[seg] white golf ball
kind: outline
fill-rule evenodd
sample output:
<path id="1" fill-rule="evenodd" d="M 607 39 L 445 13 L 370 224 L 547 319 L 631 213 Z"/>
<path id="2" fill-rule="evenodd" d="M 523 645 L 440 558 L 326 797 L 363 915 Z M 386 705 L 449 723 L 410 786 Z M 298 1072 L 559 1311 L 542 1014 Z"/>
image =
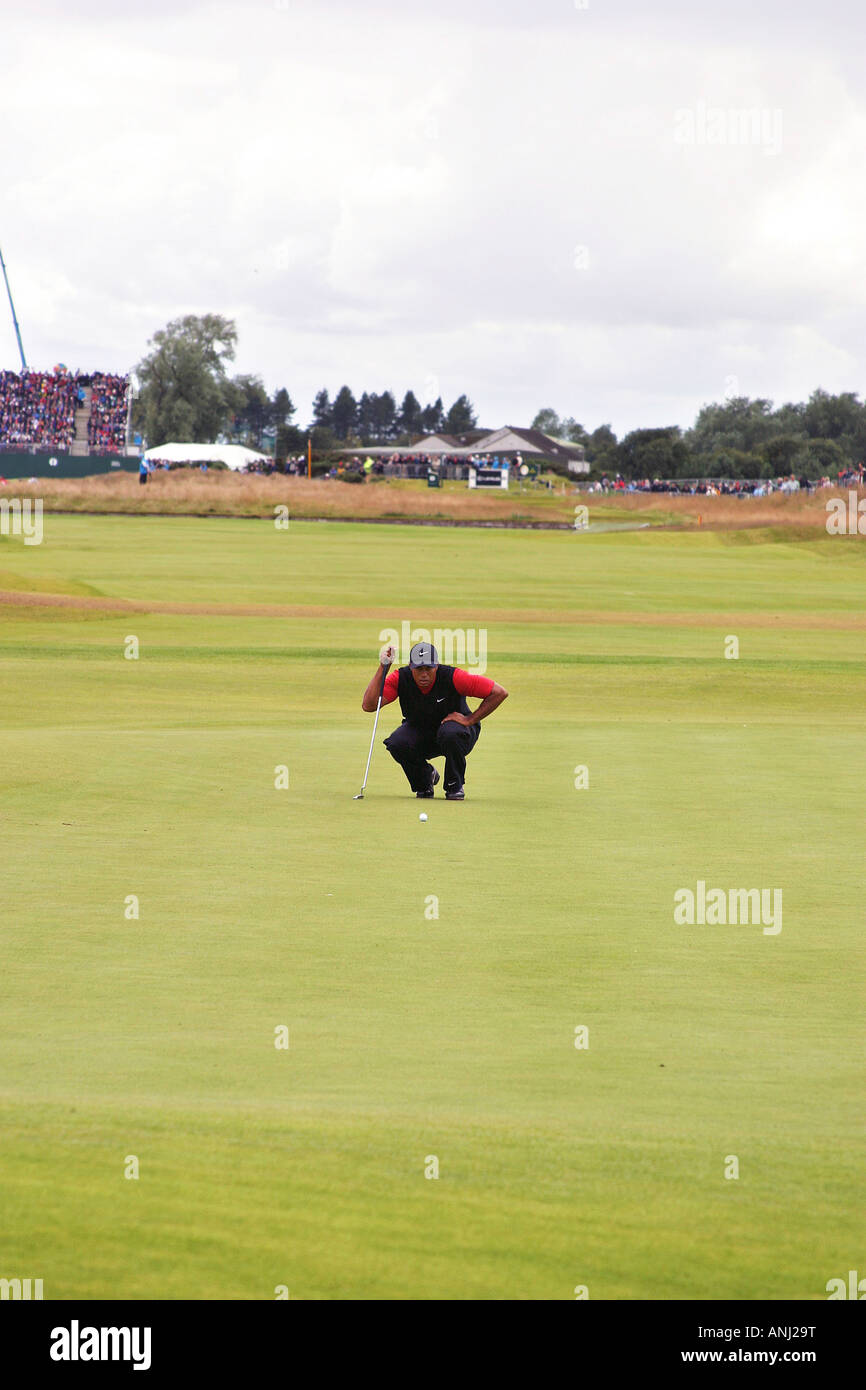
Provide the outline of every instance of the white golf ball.
<path id="1" fill-rule="evenodd" d="M 428 818 L 427 814 L 422 812 L 419 816 L 419 820 L 422 822 L 426 822 Z"/>

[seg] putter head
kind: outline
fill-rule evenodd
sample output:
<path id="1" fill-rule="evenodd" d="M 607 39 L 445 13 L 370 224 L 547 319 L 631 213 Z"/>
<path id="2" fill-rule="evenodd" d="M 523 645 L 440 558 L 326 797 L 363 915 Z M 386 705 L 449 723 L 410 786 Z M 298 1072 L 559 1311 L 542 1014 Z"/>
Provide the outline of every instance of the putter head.
<path id="1" fill-rule="evenodd" d="M 364 795 L 363 790 L 351 799 L 357 800 L 360 799 L 364 799 Z"/>

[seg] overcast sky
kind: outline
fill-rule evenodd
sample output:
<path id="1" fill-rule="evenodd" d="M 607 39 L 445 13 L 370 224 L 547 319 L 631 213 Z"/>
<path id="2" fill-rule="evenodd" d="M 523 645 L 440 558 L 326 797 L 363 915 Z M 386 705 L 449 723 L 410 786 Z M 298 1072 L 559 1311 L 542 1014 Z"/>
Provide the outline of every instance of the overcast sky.
<path id="1" fill-rule="evenodd" d="M 306 426 L 317 388 L 414 391 L 423 400 L 469 393 L 482 425 L 528 424 L 539 407 L 550 406 L 591 428 L 690 424 L 702 403 L 736 394 L 799 401 L 816 388 L 862 391 L 866 261 L 866 103 L 862 73 L 864 0 L 309 0 L 186 3 L 182 0 L 0 0 L 0 236 L 30 366 L 128 370 L 142 357 L 153 332 L 181 313 L 219 312 L 236 320 L 240 339 L 234 371 L 259 372 L 269 390 L 286 385 Z M 18 355 L 8 307 L 0 300 L 0 366 L 17 368 Z"/>

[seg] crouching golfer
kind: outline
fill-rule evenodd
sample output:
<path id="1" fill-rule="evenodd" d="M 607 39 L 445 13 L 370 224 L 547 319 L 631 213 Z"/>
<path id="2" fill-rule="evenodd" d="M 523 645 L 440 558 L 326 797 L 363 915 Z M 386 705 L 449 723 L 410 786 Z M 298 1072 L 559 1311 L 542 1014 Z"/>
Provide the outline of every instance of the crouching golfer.
<path id="1" fill-rule="evenodd" d="M 411 648 L 408 665 L 388 672 L 397 652 L 391 645 L 382 648 L 379 668 L 363 694 L 362 707 L 366 712 L 375 712 L 381 691 L 383 706 L 399 698 L 404 721 L 383 743 L 393 757 L 401 766 L 417 798 L 432 798 L 440 776 L 427 759 L 441 756 L 445 758 L 444 791 L 447 800 L 464 800 L 466 759 L 480 735 L 480 723 L 506 699 L 508 692 L 496 682 L 484 676 L 474 676 L 459 668 L 440 665 L 435 647 L 428 643 L 417 643 Z M 466 702 L 466 696 L 481 698 L 483 702 L 472 712 Z"/>

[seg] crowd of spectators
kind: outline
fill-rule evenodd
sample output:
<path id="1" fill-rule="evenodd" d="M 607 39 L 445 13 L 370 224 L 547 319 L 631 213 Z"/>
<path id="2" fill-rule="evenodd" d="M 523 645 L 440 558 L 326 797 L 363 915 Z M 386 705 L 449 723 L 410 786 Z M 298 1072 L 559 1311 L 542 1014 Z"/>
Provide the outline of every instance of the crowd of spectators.
<path id="1" fill-rule="evenodd" d="M 88 447 L 91 454 L 116 453 L 124 449 L 126 438 L 128 378 L 124 376 L 97 372 L 86 378 L 78 377 L 80 399 L 84 401 L 83 388 L 89 384 L 91 388 L 91 412 L 88 424 Z"/>
<path id="2" fill-rule="evenodd" d="M 362 458 L 356 455 L 339 461 L 324 476 L 336 479 L 346 472 L 353 473 L 361 472 L 367 475 L 424 479 L 432 469 L 444 476 L 467 478 L 470 466 L 508 467 L 508 461 L 485 455 L 475 455 L 470 458 L 462 455 L 433 455 L 413 453 L 398 453 L 385 456 Z"/>
<path id="3" fill-rule="evenodd" d="M 26 370 L 21 372 L 0 371 L 0 449 L 46 449 L 69 450 L 75 436 L 75 412 L 86 405 L 86 388 L 91 388 L 91 413 L 88 425 L 88 452 L 93 453 L 117 453 L 125 448 L 128 377 L 102 373 L 85 374 L 57 368 L 51 373 Z"/>
<path id="4" fill-rule="evenodd" d="M 241 471 L 248 474 L 270 476 L 276 472 L 284 472 L 292 475 L 301 472 L 301 459 L 291 459 L 287 460 L 284 468 L 278 468 L 274 460 L 268 457 L 263 457 L 249 461 Z M 306 470 L 305 462 L 302 471 Z"/>
<path id="5" fill-rule="evenodd" d="M 576 477 L 569 479 L 573 485 L 590 492 L 662 493 L 684 495 L 763 496 L 779 491 L 786 493 L 804 491 L 812 492 L 822 488 L 866 485 L 866 464 L 846 466 L 834 479 L 828 475 L 815 479 L 789 474 L 761 480 L 744 480 L 721 478 L 685 479 L 628 479 L 619 474 L 603 474 L 600 480 L 586 482 Z M 511 457 L 484 455 L 436 455 L 401 453 L 378 457 L 353 455 L 340 459 L 318 477 L 339 478 L 347 474 L 423 479 L 432 470 L 446 476 L 466 479 L 470 467 L 509 468 L 514 479 L 521 480 L 522 456 Z M 306 476 L 307 457 L 288 458 L 284 468 L 277 468 L 272 459 L 261 459 L 246 465 L 245 472 L 271 475 L 274 471 Z"/>
<path id="6" fill-rule="evenodd" d="M 590 492 L 661 493 L 681 495 L 766 496 L 778 491 L 787 493 L 843 486 L 866 486 L 866 466 L 859 464 L 840 471 L 836 478 L 825 476 L 815 480 L 793 474 L 763 480 L 705 479 L 626 479 L 620 474 L 603 474 L 600 480 L 587 483 L 575 478 L 570 481 L 579 488 Z M 353 455 L 340 459 L 319 476 L 336 480 L 349 474 L 350 481 L 358 475 L 380 477 L 426 478 L 431 470 L 450 477 L 467 478 L 470 467 L 509 468 L 514 479 L 521 480 L 521 455 L 511 458 L 487 455 L 440 455 L 414 454 L 409 452 L 376 457 Z M 248 473 L 267 475 L 284 472 L 293 476 L 306 476 L 307 458 L 301 454 L 278 467 L 272 459 L 263 458 L 249 463 L 243 470 Z"/>
<path id="7" fill-rule="evenodd" d="M 65 373 L 20 372 L 0 371 L 0 447 L 13 448 L 34 445 L 60 449 L 68 449 L 74 433 L 74 416 L 78 401 L 76 379 Z"/>
<path id="8" fill-rule="evenodd" d="M 765 496 L 775 493 L 811 492 L 824 488 L 862 484 L 866 481 L 866 469 L 862 463 L 840 471 L 834 480 L 828 474 L 816 480 L 794 474 L 778 476 L 772 479 L 750 480 L 715 479 L 624 479 L 621 474 L 615 474 L 612 478 L 605 473 L 598 481 L 589 484 L 587 490 L 591 492 L 645 492 L 684 495 Z"/>

